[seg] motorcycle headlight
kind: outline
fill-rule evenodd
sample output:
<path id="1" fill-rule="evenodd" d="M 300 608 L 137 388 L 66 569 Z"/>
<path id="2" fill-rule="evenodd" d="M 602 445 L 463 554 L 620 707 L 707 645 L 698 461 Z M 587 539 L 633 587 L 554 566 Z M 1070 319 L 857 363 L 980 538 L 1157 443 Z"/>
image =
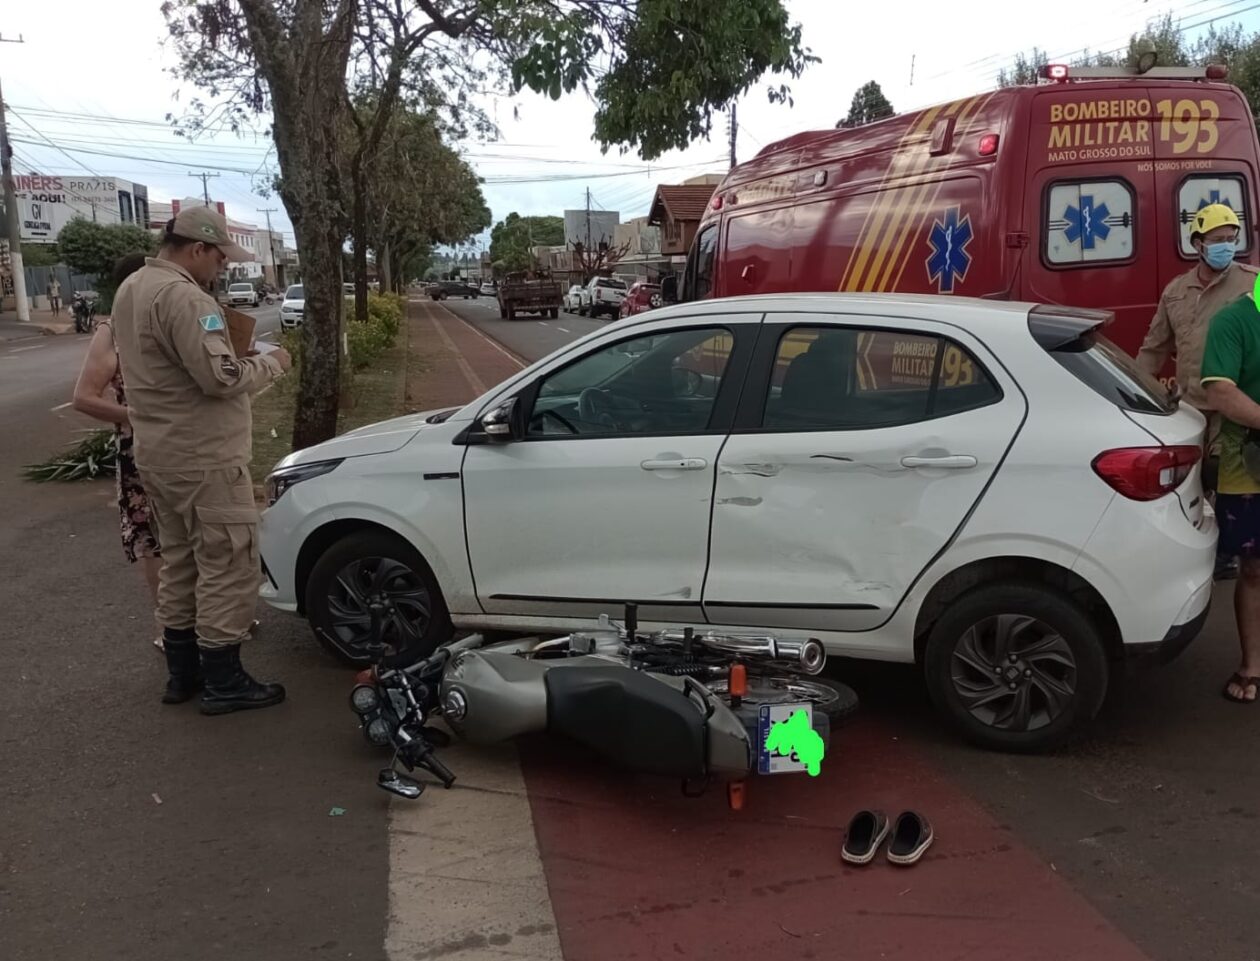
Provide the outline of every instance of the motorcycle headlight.
<path id="1" fill-rule="evenodd" d="M 390 724 L 384 719 L 379 717 L 369 722 L 365 730 L 365 734 L 368 740 L 373 744 L 382 746 L 390 743 L 391 737 L 391 731 Z"/>
<path id="2" fill-rule="evenodd" d="M 298 483 L 330 472 L 342 463 L 342 458 L 289 467 L 275 471 L 266 478 L 265 489 L 267 505 L 272 506 L 291 487 Z"/>
<path id="3" fill-rule="evenodd" d="M 352 709 L 356 714 L 365 715 L 372 713 L 380 707 L 380 697 L 374 686 L 368 685 L 358 685 L 351 690 L 350 700 Z"/>

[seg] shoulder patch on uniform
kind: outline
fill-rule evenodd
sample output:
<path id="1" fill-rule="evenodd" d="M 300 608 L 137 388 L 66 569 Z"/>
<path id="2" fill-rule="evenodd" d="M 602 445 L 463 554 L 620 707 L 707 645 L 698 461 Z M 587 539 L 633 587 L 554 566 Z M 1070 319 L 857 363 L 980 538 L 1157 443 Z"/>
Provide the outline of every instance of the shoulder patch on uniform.
<path id="1" fill-rule="evenodd" d="M 210 314 L 200 318 L 200 325 L 207 331 L 217 331 L 225 329 L 225 324 L 222 318 L 216 314 Z"/>

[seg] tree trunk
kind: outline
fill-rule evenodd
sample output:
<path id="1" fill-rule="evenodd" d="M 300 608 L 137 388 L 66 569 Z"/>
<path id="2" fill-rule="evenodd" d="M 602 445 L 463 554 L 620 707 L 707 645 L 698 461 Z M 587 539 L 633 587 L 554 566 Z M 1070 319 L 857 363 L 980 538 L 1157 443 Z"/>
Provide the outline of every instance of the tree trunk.
<path id="1" fill-rule="evenodd" d="M 354 278 L 354 320 L 364 322 L 368 320 L 367 297 L 368 293 L 367 262 L 368 239 L 367 234 L 367 173 L 366 164 L 361 151 L 356 151 L 352 164 L 353 221 L 352 230 Z"/>
<path id="2" fill-rule="evenodd" d="M 377 267 L 381 292 L 393 291 L 394 287 L 392 281 L 393 275 L 390 244 L 386 240 L 377 251 Z"/>
<path id="3" fill-rule="evenodd" d="M 345 96 L 326 78 L 343 74 L 349 41 L 335 42 L 327 38 L 324 43 L 294 44 L 312 52 L 282 64 L 284 74 L 271 77 L 270 87 L 275 111 L 273 134 L 281 170 L 280 193 L 294 227 L 304 280 L 305 306 L 301 337 L 302 363 L 296 403 L 292 446 L 297 451 L 336 436 L 340 386 L 342 317 L 344 312 L 342 254 L 349 219 L 339 172 Z M 347 18 L 352 7 L 346 6 L 343 13 Z"/>

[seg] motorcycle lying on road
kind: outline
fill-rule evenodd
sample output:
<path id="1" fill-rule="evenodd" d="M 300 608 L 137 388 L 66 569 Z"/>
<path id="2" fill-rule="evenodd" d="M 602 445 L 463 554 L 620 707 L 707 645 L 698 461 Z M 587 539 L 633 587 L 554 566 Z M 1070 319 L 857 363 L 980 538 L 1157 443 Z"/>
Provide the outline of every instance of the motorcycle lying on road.
<path id="1" fill-rule="evenodd" d="M 564 736 L 633 771 L 678 778 L 689 795 L 699 795 L 711 781 L 726 781 L 731 808 L 742 808 L 744 780 L 751 775 L 810 770 L 814 774 L 835 724 L 857 711 L 857 696 L 848 686 L 817 677 L 825 665 L 825 652 L 819 641 L 682 629 L 643 633 L 638 630 L 636 605 L 627 605 L 623 625 L 601 617 L 596 629 L 554 638 L 529 637 L 493 642 L 476 634 L 445 644 L 430 656 L 410 666 L 387 666 L 386 644 L 375 645 L 375 666 L 361 672 L 349 700 L 369 743 L 394 750 L 391 766 L 380 771 L 377 786 L 409 800 L 420 796 L 425 785 L 408 774 L 424 768 L 449 789 L 456 777 L 434 753 L 450 743 L 447 733 L 427 725 L 438 716 L 459 736 L 472 744 L 493 744 L 536 731 Z M 774 727 L 789 723 L 796 735 L 812 742 L 811 752 L 769 734 Z"/>

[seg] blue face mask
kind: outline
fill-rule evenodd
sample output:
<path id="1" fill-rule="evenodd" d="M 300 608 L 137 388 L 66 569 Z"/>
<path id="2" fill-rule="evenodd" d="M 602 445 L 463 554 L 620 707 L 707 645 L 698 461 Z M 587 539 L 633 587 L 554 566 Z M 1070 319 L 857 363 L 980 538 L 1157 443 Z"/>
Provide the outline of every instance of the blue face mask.
<path id="1" fill-rule="evenodd" d="M 1232 242 L 1220 242 L 1211 244 L 1205 244 L 1202 253 L 1202 258 L 1207 265 L 1217 271 L 1224 270 L 1233 260 L 1236 250 L 1236 244 Z"/>

